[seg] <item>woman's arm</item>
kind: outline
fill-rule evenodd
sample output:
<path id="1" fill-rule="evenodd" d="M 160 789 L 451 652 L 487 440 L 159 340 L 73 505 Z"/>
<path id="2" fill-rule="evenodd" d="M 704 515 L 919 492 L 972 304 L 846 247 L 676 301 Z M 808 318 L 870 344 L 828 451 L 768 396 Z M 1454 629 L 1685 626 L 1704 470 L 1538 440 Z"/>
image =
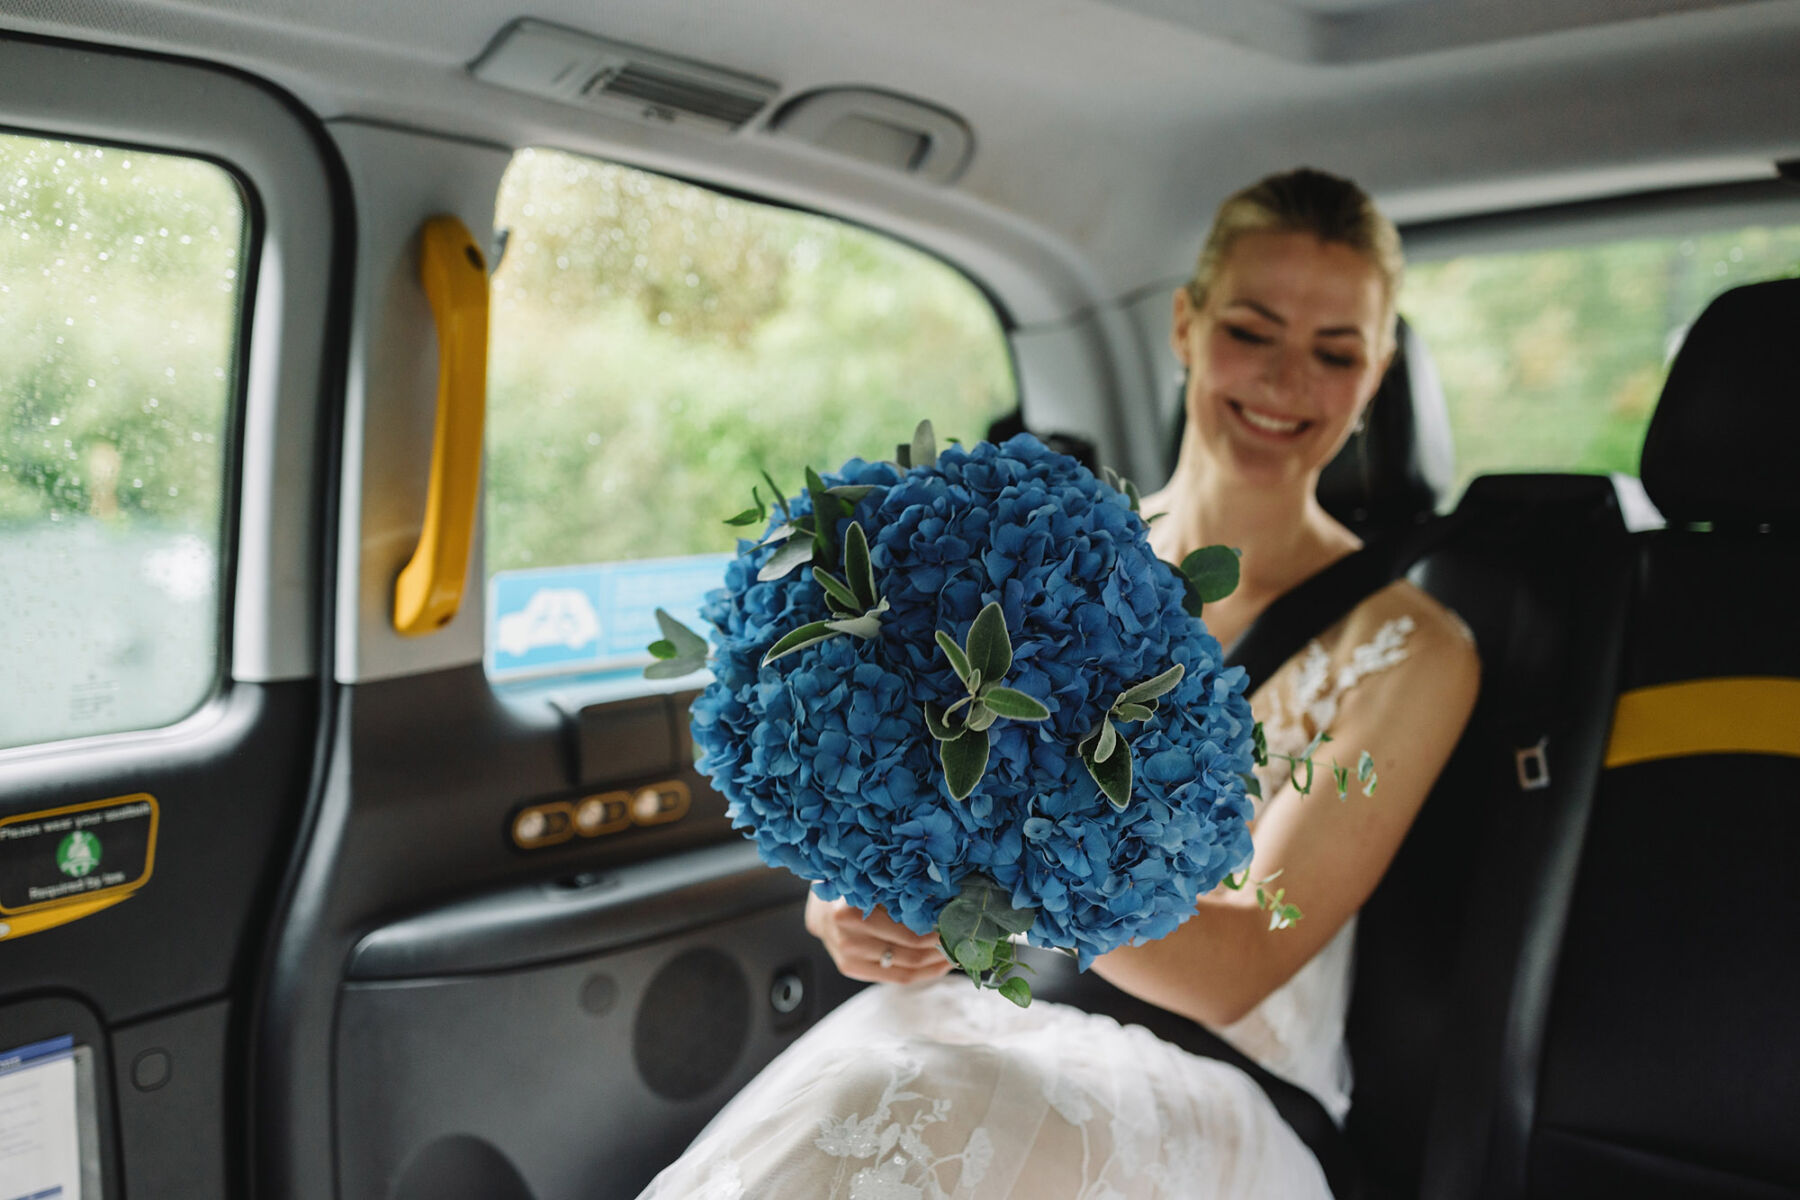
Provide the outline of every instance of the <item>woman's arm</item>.
<path id="1" fill-rule="evenodd" d="M 1459 619 L 1404 583 L 1377 594 L 1349 617 L 1341 644 L 1360 645 L 1387 619 L 1405 613 L 1416 621 L 1405 661 L 1366 678 L 1345 695 L 1329 732 L 1334 740 L 1314 755 L 1319 764 L 1311 792 L 1301 796 L 1288 785 L 1269 797 L 1256 826 L 1252 880 L 1281 871 L 1280 885 L 1304 917 L 1287 930 L 1271 932 L 1269 915 L 1258 908 L 1252 887 L 1236 893 L 1222 888 L 1199 900 L 1197 915 L 1159 942 L 1116 950 L 1094 961 L 1094 970 L 1121 989 L 1210 1026 L 1223 1027 L 1242 1018 L 1316 954 L 1363 904 L 1381 878 L 1458 740 L 1475 703 L 1480 661 Z M 1329 768 L 1335 750 L 1340 761 L 1351 766 L 1364 748 L 1374 754 L 1380 786 L 1370 798 L 1355 789 L 1340 803 Z"/>

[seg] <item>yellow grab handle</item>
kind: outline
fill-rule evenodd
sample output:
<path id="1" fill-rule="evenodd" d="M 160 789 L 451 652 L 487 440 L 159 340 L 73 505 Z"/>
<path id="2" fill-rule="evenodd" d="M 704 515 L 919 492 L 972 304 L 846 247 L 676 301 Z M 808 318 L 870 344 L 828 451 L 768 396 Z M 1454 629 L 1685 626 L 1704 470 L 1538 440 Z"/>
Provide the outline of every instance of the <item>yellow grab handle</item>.
<path id="1" fill-rule="evenodd" d="M 453 215 L 430 218 L 421 229 L 420 278 L 435 317 L 439 363 L 436 421 L 425 519 L 416 550 L 395 583 L 394 626 L 400 634 L 414 636 L 429 634 L 449 623 L 460 608 L 473 536 L 483 446 L 489 310 L 488 273 L 483 255 L 463 223 Z"/>

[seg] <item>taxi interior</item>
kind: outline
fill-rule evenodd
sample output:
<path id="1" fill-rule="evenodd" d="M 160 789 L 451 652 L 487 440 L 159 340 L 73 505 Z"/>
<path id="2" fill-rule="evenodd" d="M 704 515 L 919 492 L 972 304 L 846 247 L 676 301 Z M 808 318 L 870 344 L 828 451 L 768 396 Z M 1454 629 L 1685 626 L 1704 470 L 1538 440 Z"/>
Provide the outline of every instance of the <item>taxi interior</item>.
<path id="1" fill-rule="evenodd" d="M 508 600 L 491 488 L 518 475 L 499 436 L 551 438 L 524 418 L 561 380 L 605 375 L 645 398 L 679 357 L 595 356 L 573 337 L 532 342 L 524 385 L 487 383 L 509 351 L 499 280 L 541 240 L 517 216 L 567 199 L 513 195 L 523 165 L 690 197 L 637 209 L 646 239 L 741 203 L 869 234 L 954 274 L 995 340 L 979 397 L 890 392 L 877 376 L 927 368 L 886 359 L 837 404 L 875 409 L 883 428 L 1025 426 L 1153 486 L 1168 470 L 1177 381 L 1166 338 L 1169 304 L 1219 200 L 1264 172 L 1307 163 L 1360 180 L 1401 226 L 1417 277 L 1404 356 L 1322 488 L 1331 507 L 1467 619 L 1483 653 L 1484 694 L 1468 736 L 1363 918 L 1349 1037 L 1357 1083 L 1348 1125 L 1307 1132 L 1341 1196 L 1800 1196 L 1800 1032 L 1795 1028 L 1800 644 L 1793 619 L 1800 460 L 1800 4 L 1792 0 L 928 0 L 876 7 L 789 0 L 609 4 L 309 0 L 0 0 L 0 232 L 0 1198 L 233 1197 L 360 1200 L 597 1200 L 633 1196 L 758 1068 L 851 990 L 799 925 L 805 885 L 760 863 L 693 764 L 683 716 L 694 681 L 644 682 L 635 664 L 506 672 L 504 662 L 597 636 L 566 611 Z M 1612 460 L 1563 457 L 1589 430 L 1571 379 L 1611 352 L 1607 333 L 1545 323 L 1586 274 L 1551 271 L 1460 344 L 1449 317 L 1506 287 L 1505 257 L 1668 246 L 1687 282 L 1649 299 L 1615 280 L 1589 307 L 1657 310 L 1649 361 L 1607 404 L 1638 422 Z M 615 437 L 610 416 L 533 468 L 549 527 L 651 525 L 692 506 L 721 552 L 748 488 L 562 491 L 549 467 Z M 1461 405 L 1481 385 L 1536 388 L 1514 458 L 1477 453 Z M 715 307 L 767 281 L 749 258 L 706 276 Z M 607 240 L 623 217 L 574 209 L 558 245 Z M 669 402 L 633 454 L 700 437 Z M 562 632 L 510 645 L 500 609 Z M 96 412 L 109 404 L 153 432 L 109 439 Z M 215 497 L 198 525 L 171 517 L 183 488 Z M 170 284 L 189 251 L 211 308 Z M 211 426 L 165 414 L 208 388 Z M 1528 377 L 1546 337 L 1575 365 Z M 151 160 L 172 162 L 160 199 L 138 183 Z M 719 381 L 724 410 L 758 408 Z M 159 255 L 153 283 L 120 272 Z M 797 476 L 807 448 L 768 467 Z"/>

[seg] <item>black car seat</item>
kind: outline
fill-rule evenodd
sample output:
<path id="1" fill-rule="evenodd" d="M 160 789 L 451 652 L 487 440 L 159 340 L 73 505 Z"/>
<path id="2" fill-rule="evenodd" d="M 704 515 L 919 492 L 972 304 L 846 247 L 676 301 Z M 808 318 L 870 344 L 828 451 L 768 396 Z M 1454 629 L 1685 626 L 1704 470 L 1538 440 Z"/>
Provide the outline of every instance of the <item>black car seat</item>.
<path id="1" fill-rule="evenodd" d="M 1671 371 L 1643 449 L 1641 478 L 1669 527 L 1633 538 L 1630 605 L 1602 765 L 1566 881 L 1547 880 L 1567 902 L 1532 921 L 1532 942 L 1549 967 L 1510 997 L 1484 1196 L 1792 1197 L 1800 1194 L 1800 959 L 1794 932 L 1800 917 L 1800 638 L 1800 337 L 1800 279 L 1737 288 L 1716 299 L 1691 330 Z"/>

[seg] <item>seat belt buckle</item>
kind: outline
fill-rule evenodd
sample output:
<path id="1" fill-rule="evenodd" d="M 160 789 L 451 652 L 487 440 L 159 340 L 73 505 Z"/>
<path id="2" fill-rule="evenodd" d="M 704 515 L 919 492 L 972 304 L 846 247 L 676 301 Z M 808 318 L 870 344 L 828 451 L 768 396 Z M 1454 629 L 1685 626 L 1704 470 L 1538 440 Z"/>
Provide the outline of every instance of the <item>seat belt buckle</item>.
<path id="1" fill-rule="evenodd" d="M 1527 792 L 1546 789 L 1551 783 L 1546 753 L 1548 740 L 1547 735 L 1540 738 L 1534 746 L 1515 749 L 1515 762 L 1519 789 Z"/>

